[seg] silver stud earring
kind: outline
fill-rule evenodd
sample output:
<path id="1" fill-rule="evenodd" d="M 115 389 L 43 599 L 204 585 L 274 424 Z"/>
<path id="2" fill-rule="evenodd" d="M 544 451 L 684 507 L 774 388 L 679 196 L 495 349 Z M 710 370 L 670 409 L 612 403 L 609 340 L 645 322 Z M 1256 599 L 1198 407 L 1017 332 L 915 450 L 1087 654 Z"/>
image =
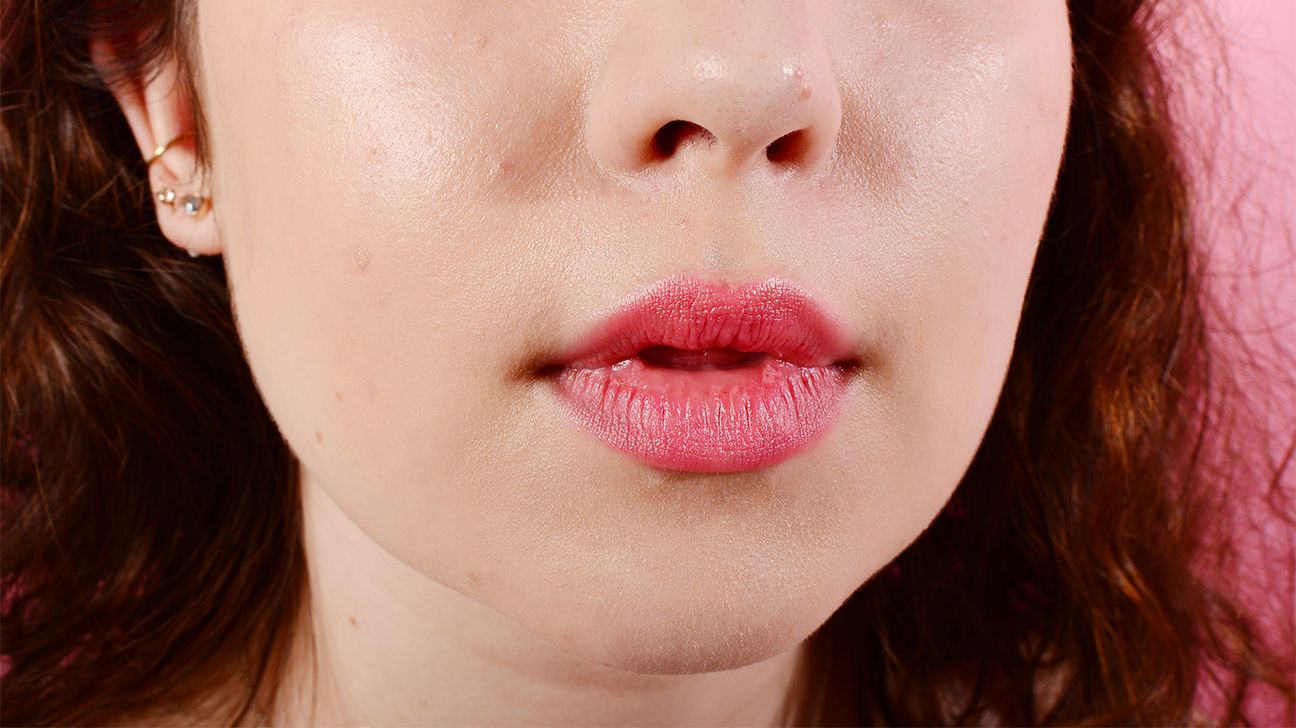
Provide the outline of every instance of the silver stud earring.
<path id="1" fill-rule="evenodd" d="M 186 215 L 192 218 L 196 218 L 206 210 L 206 197 L 197 195 L 189 194 L 184 197 L 182 201 L 182 208 Z"/>

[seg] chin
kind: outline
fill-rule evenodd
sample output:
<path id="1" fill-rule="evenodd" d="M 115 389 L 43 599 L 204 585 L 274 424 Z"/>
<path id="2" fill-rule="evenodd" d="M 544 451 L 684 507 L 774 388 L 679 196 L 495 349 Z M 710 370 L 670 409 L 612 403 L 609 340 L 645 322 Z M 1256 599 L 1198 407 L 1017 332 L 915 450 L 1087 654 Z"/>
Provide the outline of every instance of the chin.
<path id="1" fill-rule="evenodd" d="M 804 597 L 795 604 L 763 604 L 747 596 L 742 603 L 716 604 L 721 600 L 695 600 L 689 604 L 671 607 L 660 604 L 661 599 L 646 599 L 637 605 L 628 605 L 614 618 L 612 609 L 602 610 L 601 616 L 591 615 L 586 619 L 568 611 L 565 623 L 549 625 L 559 636 L 554 642 L 563 650 L 589 662 L 632 673 L 671 675 L 695 674 L 731 670 L 765 661 L 795 648 L 819 627 L 831 614 L 831 609 L 820 615 Z M 658 602 L 649 613 L 643 605 Z"/>

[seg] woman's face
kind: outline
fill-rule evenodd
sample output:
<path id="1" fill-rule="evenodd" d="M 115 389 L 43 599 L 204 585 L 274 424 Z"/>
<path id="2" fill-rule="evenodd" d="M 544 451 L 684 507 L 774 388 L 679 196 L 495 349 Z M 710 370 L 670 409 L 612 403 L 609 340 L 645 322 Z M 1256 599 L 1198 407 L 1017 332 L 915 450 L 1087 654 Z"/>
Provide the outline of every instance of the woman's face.
<path id="1" fill-rule="evenodd" d="M 497 609 L 566 650 L 600 663 L 643 672 L 709 672 L 751 663 L 792 647 L 822 624 L 845 599 L 920 534 L 951 495 L 983 435 L 1005 376 L 1029 273 L 1058 172 L 1070 99 L 1070 46 L 1065 2 L 1001 0 L 763 2 L 538 0 L 507 2 L 232 1 L 199 4 L 200 92 L 210 132 L 212 210 L 248 358 L 266 403 L 311 481 L 390 554 L 424 575 Z M 674 470 L 645 463 L 587 434 L 566 412 L 550 378 L 534 370 L 634 295 L 680 273 L 716 283 L 748 284 L 774 278 L 798 284 L 837 317 L 863 365 L 849 383 L 835 424 L 795 456 L 767 467 L 723 474 Z M 766 147 L 789 132 L 804 132 L 769 154 Z"/>

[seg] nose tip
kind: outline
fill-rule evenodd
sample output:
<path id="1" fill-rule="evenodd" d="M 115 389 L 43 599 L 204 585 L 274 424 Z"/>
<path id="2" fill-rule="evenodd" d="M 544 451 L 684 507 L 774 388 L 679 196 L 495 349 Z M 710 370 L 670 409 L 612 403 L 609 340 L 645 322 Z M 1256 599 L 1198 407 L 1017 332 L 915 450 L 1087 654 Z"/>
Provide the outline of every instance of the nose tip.
<path id="1" fill-rule="evenodd" d="M 841 98 L 822 39 L 808 14 L 795 3 L 711 6 L 686 0 L 669 6 L 662 0 L 650 4 L 655 11 L 627 24 L 612 45 L 591 95 L 586 132 L 591 151 L 600 165 L 612 173 L 653 171 L 664 173 L 689 161 L 709 176 L 734 178 L 749 174 L 813 174 L 828 160 L 841 124 Z M 732 10 L 737 7 L 748 8 L 737 27 Z"/>

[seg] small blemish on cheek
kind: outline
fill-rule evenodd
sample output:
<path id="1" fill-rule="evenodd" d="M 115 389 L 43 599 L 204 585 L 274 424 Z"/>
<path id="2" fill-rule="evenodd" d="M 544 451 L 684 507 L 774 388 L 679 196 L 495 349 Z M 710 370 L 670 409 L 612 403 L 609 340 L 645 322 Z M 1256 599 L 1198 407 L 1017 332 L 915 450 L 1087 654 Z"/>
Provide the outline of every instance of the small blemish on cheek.
<path id="1" fill-rule="evenodd" d="M 803 86 L 800 92 L 800 100 L 806 100 L 810 98 L 812 94 L 812 87 L 808 86 Z"/>
<path id="2" fill-rule="evenodd" d="M 479 34 L 474 37 L 474 42 L 477 48 L 483 48 L 488 45 L 489 41 L 488 37 L 484 35 Z"/>
<path id="3" fill-rule="evenodd" d="M 375 295 L 374 300 L 375 306 L 380 309 L 386 308 L 389 298 L 387 293 L 379 293 Z"/>
<path id="4" fill-rule="evenodd" d="M 496 163 L 493 173 L 496 178 L 507 178 L 512 177 L 515 170 L 515 163 L 507 159 L 503 159 Z"/>
<path id="5" fill-rule="evenodd" d="M 316 441 L 322 443 L 323 439 L 322 432 L 320 431 L 315 431 L 314 434 Z"/>
<path id="6" fill-rule="evenodd" d="M 335 399 L 339 401 L 343 400 L 343 394 L 339 391 L 335 391 L 334 393 Z"/>
<path id="7" fill-rule="evenodd" d="M 370 257 L 367 251 L 364 247 L 358 247 L 355 251 L 352 257 L 352 268 L 358 272 L 363 272 L 369 267 L 370 261 Z"/>
<path id="8" fill-rule="evenodd" d="M 358 626 L 356 618 L 352 615 L 348 615 L 348 620 L 351 626 L 354 627 Z"/>

